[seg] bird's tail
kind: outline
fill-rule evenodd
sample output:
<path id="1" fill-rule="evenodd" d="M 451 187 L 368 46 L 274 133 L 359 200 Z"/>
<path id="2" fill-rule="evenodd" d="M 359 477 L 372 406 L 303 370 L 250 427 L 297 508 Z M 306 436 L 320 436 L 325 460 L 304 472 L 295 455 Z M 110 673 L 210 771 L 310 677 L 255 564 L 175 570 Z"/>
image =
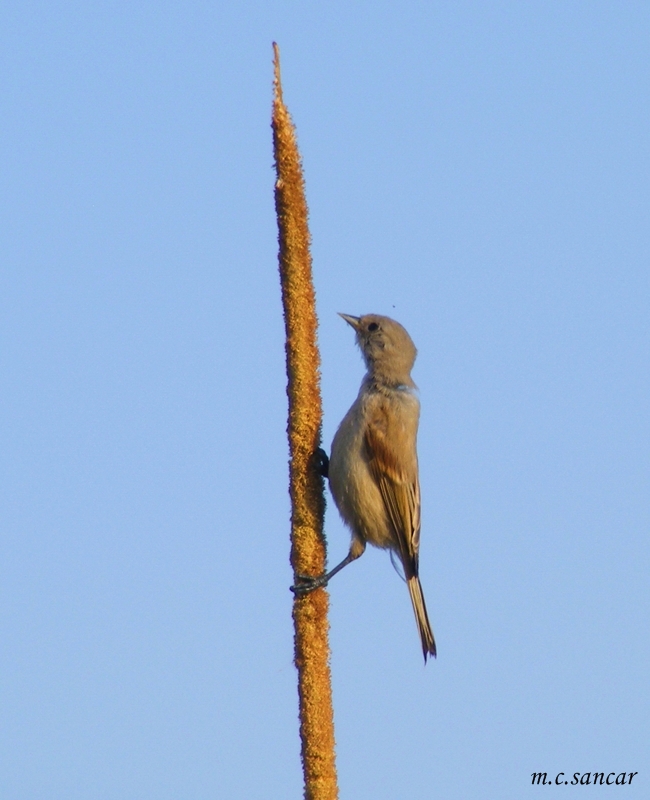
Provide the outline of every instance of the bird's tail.
<path id="1" fill-rule="evenodd" d="M 417 625 L 421 640 L 425 663 L 429 654 L 436 658 L 436 646 L 434 637 L 428 617 L 424 598 L 419 578 L 416 576 L 408 578 L 407 583 L 415 615 Z"/>

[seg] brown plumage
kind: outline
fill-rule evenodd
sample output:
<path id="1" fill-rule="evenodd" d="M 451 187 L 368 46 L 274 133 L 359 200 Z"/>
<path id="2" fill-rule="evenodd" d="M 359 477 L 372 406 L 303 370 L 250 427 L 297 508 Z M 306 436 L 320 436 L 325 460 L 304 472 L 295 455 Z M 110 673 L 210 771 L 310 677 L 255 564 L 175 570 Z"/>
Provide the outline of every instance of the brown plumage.
<path id="1" fill-rule="evenodd" d="M 328 574 L 312 580 L 308 588 L 324 584 L 337 572 L 364 552 L 367 543 L 393 551 L 402 563 L 420 635 L 425 662 L 428 655 L 436 656 L 436 648 L 418 575 L 418 559 L 420 536 L 420 493 L 416 444 L 419 415 L 419 404 L 410 374 L 416 355 L 416 349 L 406 330 L 391 318 L 371 314 L 360 317 L 342 316 L 355 329 L 367 368 L 358 397 L 342 421 L 333 441 L 329 466 L 330 487 L 341 516 L 351 530 L 352 540 L 348 556 Z"/>

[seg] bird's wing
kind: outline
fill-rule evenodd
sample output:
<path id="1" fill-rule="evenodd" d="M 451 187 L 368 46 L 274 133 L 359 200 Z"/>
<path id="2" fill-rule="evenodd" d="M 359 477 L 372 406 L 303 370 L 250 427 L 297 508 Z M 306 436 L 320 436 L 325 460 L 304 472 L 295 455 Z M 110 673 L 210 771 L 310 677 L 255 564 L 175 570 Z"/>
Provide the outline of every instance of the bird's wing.
<path id="1" fill-rule="evenodd" d="M 371 471 L 379 488 L 386 510 L 394 531 L 399 554 L 405 569 L 406 577 L 417 576 L 420 533 L 420 493 L 414 435 L 394 420 L 395 414 L 388 413 L 386 407 L 381 407 L 371 416 L 365 432 L 365 443 Z"/>

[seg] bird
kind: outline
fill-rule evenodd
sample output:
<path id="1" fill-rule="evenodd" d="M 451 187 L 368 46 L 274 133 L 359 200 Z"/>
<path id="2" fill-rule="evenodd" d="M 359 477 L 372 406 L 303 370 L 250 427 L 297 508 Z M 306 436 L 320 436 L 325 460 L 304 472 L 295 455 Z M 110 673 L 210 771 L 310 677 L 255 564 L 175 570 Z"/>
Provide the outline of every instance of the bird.
<path id="1" fill-rule="evenodd" d="M 425 662 L 428 656 L 437 657 L 436 644 L 429 620 L 419 575 L 420 515 L 420 491 L 416 445 L 420 406 L 411 373 L 417 353 L 414 343 L 403 326 L 391 318 L 376 314 L 358 316 L 339 314 L 353 329 L 367 369 L 356 400 L 343 419 L 333 439 L 329 460 L 322 453 L 321 470 L 328 479 L 331 492 L 341 517 L 351 532 L 351 544 L 347 557 L 329 572 L 320 576 L 298 576 L 292 590 L 298 595 L 326 585 L 335 574 L 362 555 L 368 543 L 387 550 L 401 562 L 416 620 Z"/>

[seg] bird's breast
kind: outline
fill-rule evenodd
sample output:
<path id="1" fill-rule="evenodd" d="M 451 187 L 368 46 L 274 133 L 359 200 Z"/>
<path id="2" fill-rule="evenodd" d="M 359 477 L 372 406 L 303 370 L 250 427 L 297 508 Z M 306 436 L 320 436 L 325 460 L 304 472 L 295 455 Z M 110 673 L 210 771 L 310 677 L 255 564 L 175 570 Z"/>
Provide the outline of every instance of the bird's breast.
<path id="1" fill-rule="evenodd" d="M 359 538 L 381 548 L 396 547 L 395 537 L 380 489 L 370 468 L 365 436 L 367 424 L 376 412 L 381 399 L 362 392 L 341 423 L 332 443 L 329 470 L 330 487 L 337 507 L 344 521 Z M 399 405 L 395 413 L 401 417 Z"/>

